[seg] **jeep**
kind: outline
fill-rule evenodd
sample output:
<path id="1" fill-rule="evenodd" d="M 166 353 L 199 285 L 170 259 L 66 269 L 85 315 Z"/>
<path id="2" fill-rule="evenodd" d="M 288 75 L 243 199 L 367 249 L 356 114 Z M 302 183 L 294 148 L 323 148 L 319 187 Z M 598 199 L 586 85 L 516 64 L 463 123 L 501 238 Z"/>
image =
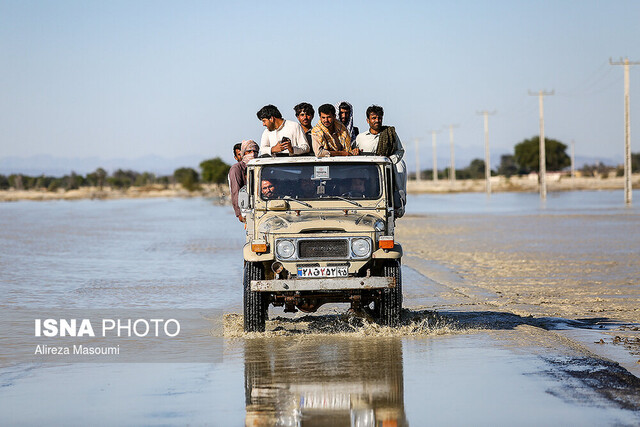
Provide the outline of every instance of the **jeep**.
<path id="1" fill-rule="evenodd" d="M 366 313 L 383 325 L 394 326 L 399 325 L 402 305 L 401 260 L 403 247 L 394 240 L 394 167 L 388 158 L 375 156 L 356 156 L 325 158 L 287 156 L 254 159 L 247 164 L 247 187 L 240 192 L 239 203 L 246 219 L 246 243 L 243 248 L 244 328 L 246 332 L 264 332 L 269 305 L 284 307 L 284 312 L 315 312 L 324 303 L 350 303 L 353 310 Z"/>

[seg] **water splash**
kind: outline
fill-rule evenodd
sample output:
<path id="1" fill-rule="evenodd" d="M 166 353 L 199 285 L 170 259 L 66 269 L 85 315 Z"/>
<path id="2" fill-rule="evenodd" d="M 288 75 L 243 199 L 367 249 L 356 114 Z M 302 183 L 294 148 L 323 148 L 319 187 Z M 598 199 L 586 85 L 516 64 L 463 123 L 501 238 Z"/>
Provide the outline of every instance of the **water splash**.
<path id="1" fill-rule="evenodd" d="M 243 329 L 243 315 L 235 313 L 224 314 L 224 337 L 231 338 L 258 338 L 285 336 L 305 336 L 309 335 L 344 336 L 404 337 L 413 336 L 429 336 L 464 333 L 466 329 L 461 327 L 457 321 L 434 312 L 425 310 L 417 311 L 404 309 L 402 315 L 401 325 L 395 328 L 380 325 L 365 317 L 351 313 L 339 314 L 305 315 L 300 317 L 288 318 L 278 316 L 266 322 L 266 333 L 245 333 Z"/>

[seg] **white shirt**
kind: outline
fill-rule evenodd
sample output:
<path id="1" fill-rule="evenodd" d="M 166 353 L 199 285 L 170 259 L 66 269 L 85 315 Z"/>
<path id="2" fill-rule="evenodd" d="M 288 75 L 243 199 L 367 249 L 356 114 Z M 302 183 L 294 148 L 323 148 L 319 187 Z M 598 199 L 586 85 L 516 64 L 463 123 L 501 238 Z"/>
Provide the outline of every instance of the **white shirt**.
<path id="1" fill-rule="evenodd" d="M 378 145 L 380 133 L 374 135 L 369 131 L 357 135 L 354 146 L 360 149 L 365 153 L 376 153 Z M 397 165 L 402 159 L 404 155 L 404 149 L 400 140 L 396 134 L 397 151 L 395 152 L 389 157 L 393 163 Z"/>
<path id="2" fill-rule="evenodd" d="M 272 155 L 271 148 L 277 144 L 283 137 L 288 137 L 291 141 L 294 153 L 294 155 L 298 155 L 308 153 L 310 148 L 302 128 L 299 123 L 289 120 L 284 120 L 279 129 L 272 131 L 265 129 L 262 135 L 260 145 L 260 155 L 267 154 Z M 283 153 L 288 153 L 288 150 L 284 150 Z"/>

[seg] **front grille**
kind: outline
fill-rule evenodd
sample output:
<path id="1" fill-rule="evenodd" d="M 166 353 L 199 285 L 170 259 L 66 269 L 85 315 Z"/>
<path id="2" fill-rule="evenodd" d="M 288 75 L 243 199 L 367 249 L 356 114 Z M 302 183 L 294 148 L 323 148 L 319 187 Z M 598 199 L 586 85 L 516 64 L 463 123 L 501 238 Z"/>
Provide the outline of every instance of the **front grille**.
<path id="1" fill-rule="evenodd" d="M 303 240 L 299 241 L 299 259 L 320 259 L 343 258 L 348 258 L 349 253 L 348 248 L 348 239 L 322 239 L 318 240 Z"/>

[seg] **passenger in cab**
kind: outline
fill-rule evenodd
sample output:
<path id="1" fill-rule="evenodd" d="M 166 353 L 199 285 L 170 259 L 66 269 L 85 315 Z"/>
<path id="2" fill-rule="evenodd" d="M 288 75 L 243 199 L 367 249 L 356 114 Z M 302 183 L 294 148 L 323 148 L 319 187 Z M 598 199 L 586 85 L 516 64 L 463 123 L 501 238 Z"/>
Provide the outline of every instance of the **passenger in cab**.
<path id="1" fill-rule="evenodd" d="M 336 111 L 334 106 L 330 104 L 323 104 L 318 110 L 320 118 L 319 122 L 313 127 L 311 132 L 312 138 L 312 144 L 314 152 L 317 157 L 358 155 L 360 150 L 351 148 L 351 138 L 346 128 L 341 122 L 336 120 Z"/>
<path id="2" fill-rule="evenodd" d="M 308 103 L 302 102 L 294 107 L 294 111 L 297 118 L 302 128 L 309 146 L 313 145 L 312 144 L 311 131 L 312 127 L 311 122 L 314 118 L 315 112 L 312 105 Z"/>
<path id="3" fill-rule="evenodd" d="M 276 197 L 276 188 L 275 184 L 272 180 L 268 179 L 263 179 L 261 182 L 261 189 L 262 195 L 264 199 L 270 199 Z"/>
<path id="4" fill-rule="evenodd" d="M 310 152 L 310 148 L 302 128 L 299 124 L 293 121 L 283 119 L 281 114 L 277 107 L 273 105 L 266 105 L 257 112 L 257 116 L 266 128 L 263 133 L 260 144 L 260 155 L 275 155 L 277 154 L 300 155 Z"/>
<path id="5" fill-rule="evenodd" d="M 404 213 L 406 202 L 406 185 L 407 181 L 406 170 L 406 165 L 403 159 L 404 149 L 394 127 L 390 126 L 382 126 L 384 112 L 382 107 L 376 105 L 372 105 L 366 109 L 366 118 L 369 125 L 369 129 L 366 133 L 361 133 L 356 137 L 355 146 L 363 153 L 373 154 L 388 157 L 392 162 L 394 166 L 395 181 L 394 202 L 396 212 L 396 218 L 400 218 Z"/>

